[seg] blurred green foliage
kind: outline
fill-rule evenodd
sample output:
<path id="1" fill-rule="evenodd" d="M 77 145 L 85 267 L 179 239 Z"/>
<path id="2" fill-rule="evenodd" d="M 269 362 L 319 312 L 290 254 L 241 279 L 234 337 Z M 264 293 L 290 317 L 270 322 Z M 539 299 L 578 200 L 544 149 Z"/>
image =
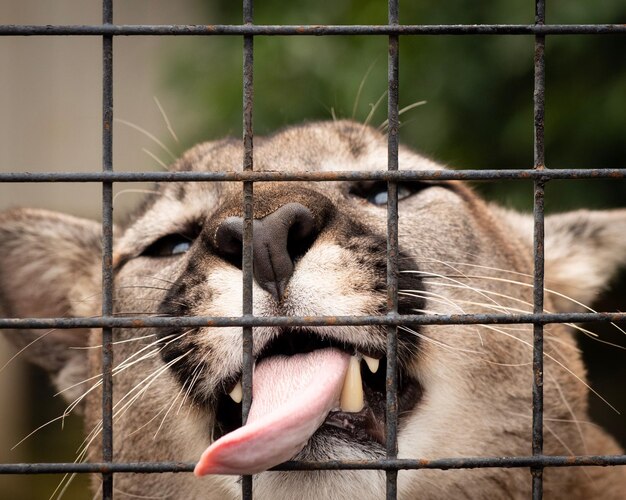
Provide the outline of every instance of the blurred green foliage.
<path id="1" fill-rule="evenodd" d="M 428 102 L 402 115 L 401 141 L 454 168 L 527 168 L 533 165 L 533 66 L 534 40 L 532 36 L 405 36 L 400 39 L 400 107 L 424 100 Z M 307 37 L 255 37 L 255 76 L 254 126 L 256 134 L 264 134 L 289 124 L 309 120 L 352 117 L 363 122 L 387 88 L 387 38 L 383 36 Z M 624 167 L 626 118 L 626 36 L 549 36 L 546 51 L 546 163 L 551 168 Z M 164 60 L 167 84 L 178 91 L 194 130 L 186 137 L 187 145 L 228 134 L 241 135 L 242 43 L 240 36 L 176 39 Z M 384 24 L 388 21 L 386 1 L 340 0 L 329 2 L 267 0 L 254 6 L 256 24 Z M 404 24 L 508 23 L 529 24 L 534 23 L 534 2 L 527 0 L 488 1 L 450 0 L 445 2 L 400 2 L 400 21 Z M 597 181 L 589 182 L 555 183 L 547 200 L 548 211 L 587 206 L 623 205 L 626 189 L 624 182 Z M 626 4 L 618 0 L 587 2 L 580 0 L 561 0 L 548 3 L 547 20 L 551 23 L 626 23 Z M 532 207 L 531 185 L 523 182 L 483 183 L 477 187 L 489 197 L 519 208 Z M 199 1 L 207 24 L 241 24 L 241 4 L 227 0 Z M 386 97 L 370 120 L 376 127 L 386 119 Z M 364 82 L 358 103 L 360 83 Z"/>

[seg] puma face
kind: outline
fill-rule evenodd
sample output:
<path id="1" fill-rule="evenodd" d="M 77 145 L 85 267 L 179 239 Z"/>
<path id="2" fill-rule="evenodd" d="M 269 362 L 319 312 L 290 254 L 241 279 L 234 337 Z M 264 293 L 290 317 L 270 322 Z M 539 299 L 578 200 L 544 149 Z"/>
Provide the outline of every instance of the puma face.
<path id="1" fill-rule="evenodd" d="M 383 471 L 267 472 L 285 460 L 371 460 L 385 457 L 386 326 L 255 327 L 253 331 L 253 400 L 246 426 L 241 420 L 242 329 L 238 327 L 172 327 L 155 329 L 137 328 L 114 330 L 114 460 L 123 462 L 177 461 L 197 463 L 194 474 L 115 474 L 115 489 L 123 496 L 202 499 L 239 498 L 239 475 L 253 474 L 256 499 L 374 499 L 386 496 Z M 387 184 L 375 182 L 259 182 L 254 184 L 253 223 L 253 315 L 258 316 L 345 316 L 384 315 L 387 311 Z M 530 456 L 531 452 L 532 325 L 415 325 L 398 327 L 399 458 Z M 485 203 L 461 182 L 424 181 L 399 184 L 399 314 L 532 313 L 532 218 Z M 115 315 L 240 317 L 243 310 L 242 257 L 243 217 L 241 183 L 190 182 L 159 184 L 126 226 L 115 229 Z M 100 224 L 42 211 L 23 209 L 0 214 L 0 304 L 6 317 L 98 316 L 100 309 Z M 604 212 L 583 211 L 546 217 L 546 312 L 583 310 L 626 261 L 626 209 Z M 570 325 L 545 326 L 545 453 L 549 455 L 622 454 L 610 436 L 588 423 L 585 373 Z M 255 142 L 255 170 L 268 171 L 385 170 L 387 161 L 386 138 L 358 123 L 340 121 L 294 126 Z M 101 345 L 100 332 L 68 330 L 46 335 L 26 349 L 22 355 L 47 369 L 73 409 L 84 411 L 88 435 L 78 460 L 100 459 L 100 354 L 98 349 L 78 350 L 69 347 Z M 531 482 L 528 469 L 476 469 L 447 471 L 417 470 L 399 472 L 399 498 L 529 498 Z M 621 498 L 626 487 L 624 468 L 546 468 L 544 490 L 547 498 Z M 175 171 L 233 171 L 241 169 L 241 142 L 229 139 L 197 145 L 171 167 Z M 443 167 L 401 147 L 400 169 L 437 170 Z M 20 348 L 40 337 L 41 332 L 7 332 L 7 336 Z"/>

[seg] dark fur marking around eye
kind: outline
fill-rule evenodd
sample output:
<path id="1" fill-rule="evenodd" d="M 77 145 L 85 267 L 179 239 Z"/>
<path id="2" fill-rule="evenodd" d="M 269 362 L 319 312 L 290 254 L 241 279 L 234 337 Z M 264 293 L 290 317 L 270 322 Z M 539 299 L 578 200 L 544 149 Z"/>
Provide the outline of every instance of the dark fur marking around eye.
<path id="1" fill-rule="evenodd" d="M 386 238 L 373 232 L 360 224 L 353 221 L 350 224 L 350 237 L 341 245 L 350 251 L 356 261 L 365 268 L 372 269 L 375 273 L 375 278 L 371 280 L 372 291 L 387 295 L 387 245 Z M 398 276 L 398 285 L 400 290 L 412 290 L 417 292 L 413 295 L 399 295 L 398 300 L 398 313 L 403 314 L 419 314 L 425 307 L 425 298 L 413 296 L 418 295 L 425 289 L 421 276 L 417 273 L 404 273 L 400 272 Z M 409 352 L 416 352 L 420 338 L 401 329 L 398 333 L 402 350 Z M 400 270 L 405 269 L 415 270 L 419 268 L 417 264 L 409 254 L 400 247 L 399 252 L 399 264 Z M 382 302 L 377 314 L 383 315 L 387 313 L 386 307 Z"/>
<path id="2" fill-rule="evenodd" d="M 600 240 L 600 233 L 602 230 L 602 228 L 591 223 L 587 220 L 582 220 L 583 219 L 575 222 L 569 226 L 568 230 L 571 235 L 574 239 L 585 238 L 594 241 Z"/>
<path id="3" fill-rule="evenodd" d="M 201 232 L 202 226 L 199 222 L 187 222 L 180 231 L 162 236 L 151 243 L 141 252 L 140 256 L 156 258 L 172 257 L 186 253 L 191 247 L 194 242 Z"/>
<path id="4" fill-rule="evenodd" d="M 201 303 L 201 298 L 205 297 L 206 291 L 197 287 L 205 278 L 197 263 L 190 260 L 178 281 L 172 286 L 159 306 L 159 313 L 164 316 L 179 317 L 194 315 L 194 305 Z M 190 329 L 173 326 L 159 329 L 157 335 L 162 345 L 161 356 L 165 363 L 169 363 L 191 351 L 193 353 L 202 353 L 202 356 L 209 356 L 211 351 L 210 346 L 199 346 L 196 339 L 197 328 Z M 185 391 L 190 380 L 194 379 L 201 380 L 202 376 L 195 376 L 199 361 L 196 356 L 191 355 L 172 365 L 171 370 Z M 191 390 L 190 395 L 196 403 L 203 405 L 210 403 L 206 395 L 200 391 Z"/>

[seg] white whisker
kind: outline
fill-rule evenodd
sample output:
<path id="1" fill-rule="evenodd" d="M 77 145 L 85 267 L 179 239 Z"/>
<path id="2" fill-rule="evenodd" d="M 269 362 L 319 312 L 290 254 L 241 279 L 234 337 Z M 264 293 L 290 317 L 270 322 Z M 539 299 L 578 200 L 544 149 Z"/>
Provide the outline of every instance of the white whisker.
<path id="1" fill-rule="evenodd" d="M 116 341 L 114 341 L 110 344 L 116 345 L 134 342 L 154 337 L 156 335 L 154 334 L 144 336 Z M 103 346 L 100 344 L 96 345 L 88 346 L 70 346 L 69 349 L 76 350 L 82 350 L 101 349 Z"/>
<path id="2" fill-rule="evenodd" d="M 118 197 L 124 194 L 158 194 L 158 191 L 153 190 L 128 188 L 129 189 L 124 189 L 116 193 L 113 198 L 112 202 L 115 203 Z"/>
<path id="3" fill-rule="evenodd" d="M 167 146 L 155 136 L 143 128 L 131 122 L 119 118 L 115 118 L 114 121 L 123 124 L 132 128 L 142 133 L 158 145 L 175 161 L 177 158 Z"/>
<path id="4" fill-rule="evenodd" d="M 586 387 L 590 391 L 606 404 L 610 408 L 619 415 L 621 414 L 613 405 L 588 384 L 583 379 L 562 363 L 553 356 L 546 352 L 544 352 L 544 356 L 551 360 Z M 485 328 L 491 329 L 526 345 L 530 350 L 534 349 L 532 343 L 531 343 L 507 333 L 491 325 L 481 325 Z"/>
<path id="5" fill-rule="evenodd" d="M 435 340 L 408 327 L 404 326 L 398 326 L 398 329 L 405 331 L 412 334 L 425 341 L 442 348 L 450 351 L 457 352 L 473 354 L 482 354 L 481 352 L 473 350 L 460 348 L 446 344 L 446 343 Z"/>
<path id="6" fill-rule="evenodd" d="M 152 96 L 166 124 L 166 126 L 168 130 L 177 144 L 180 143 L 179 139 L 176 134 L 166 113 L 159 100 L 156 96 Z"/>
<path id="7" fill-rule="evenodd" d="M 380 104 L 387 94 L 386 89 L 376 102 L 370 105 L 370 111 L 367 116 L 363 123 L 362 127 L 361 138 L 367 129 L 367 128 L 373 117 L 373 116 Z"/>
<path id="8" fill-rule="evenodd" d="M 146 148 L 141 148 L 142 153 L 143 152 L 152 158 L 163 170 L 168 171 L 169 169 L 166 163 L 162 160 L 155 154 L 153 152 Z"/>
<path id="9" fill-rule="evenodd" d="M 415 108 L 423 105 L 427 103 L 427 101 L 422 100 L 424 101 L 418 101 L 406 106 L 398 111 L 398 116 L 400 116 L 408 111 L 409 111 Z M 385 119 L 378 128 L 380 130 L 385 129 L 388 125 L 388 119 Z"/>
<path id="10" fill-rule="evenodd" d="M 49 421 L 39 426 L 32 431 L 10 448 L 11 450 L 12 451 L 29 438 L 36 433 L 42 429 L 54 423 L 55 422 L 63 419 L 63 415 L 56 417 Z"/>
<path id="11" fill-rule="evenodd" d="M 50 500 L 54 497 L 56 493 L 60 489 L 63 484 L 63 486 L 56 498 L 56 500 L 61 500 L 74 478 L 76 477 L 77 473 L 70 473 L 72 474 L 67 473 L 62 477 L 61 481 L 57 486 L 48 499 Z"/>
<path id="12" fill-rule="evenodd" d="M 115 421 L 125 414 L 135 401 L 141 397 L 160 376 L 176 363 L 191 354 L 192 350 L 189 350 L 165 364 L 159 367 L 131 388 L 118 402 L 113 405 L 113 420 Z M 89 447 L 93 441 L 100 433 L 102 429 L 102 420 L 100 420 L 86 438 L 81 445 L 82 451 L 83 454 Z M 125 402 L 126 398 L 130 398 L 129 400 Z"/>
<path id="13" fill-rule="evenodd" d="M 532 283 L 527 283 L 516 280 L 484 275 L 464 275 L 465 278 L 470 279 L 482 279 L 502 282 L 529 288 L 535 287 Z M 551 294 L 571 302 L 592 313 L 595 313 L 599 312 L 589 306 L 567 295 L 552 289 L 544 287 L 544 292 Z M 464 265 L 506 272 L 532 278 L 532 275 L 511 271 L 505 271 L 500 269 L 487 266 L 483 266 L 466 263 L 454 263 L 457 265 Z M 613 322 L 609 323 L 616 328 L 622 333 L 626 335 L 626 331 Z M 408 270 L 400 272 L 413 272 L 420 273 L 421 271 Z M 444 263 L 433 259 L 436 263 L 444 264 Z M 442 278 L 446 279 L 446 276 L 440 275 Z"/>
<path id="14" fill-rule="evenodd" d="M 367 70 L 360 83 L 356 94 L 351 115 L 351 119 L 355 119 L 357 109 L 360 99 L 364 85 L 375 65 L 377 61 L 373 61 L 370 65 Z"/>
<path id="15" fill-rule="evenodd" d="M 588 449 L 580 423 L 576 420 L 576 416 L 573 409 L 569 403 L 563 392 L 561 385 L 550 372 L 544 372 L 547 377 L 555 386 L 562 402 L 571 416 L 572 420 L 576 427 L 584 450 L 585 454 L 588 454 Z"/>

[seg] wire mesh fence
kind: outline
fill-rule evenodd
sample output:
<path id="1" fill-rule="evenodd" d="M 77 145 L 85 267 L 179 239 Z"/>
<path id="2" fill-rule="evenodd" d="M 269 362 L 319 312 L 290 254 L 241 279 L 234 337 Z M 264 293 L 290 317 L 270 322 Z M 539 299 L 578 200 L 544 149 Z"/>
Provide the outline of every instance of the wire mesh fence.
<path id="1" fill-rule="evenodd" d="M 237 326 L 243 329 L 242 422 L 246 422 L 252 398 L 253 328 L 262 326 L 384 325 L 387 333 L 386 414 L 386 458 L 379 460 L 356 461 L 340 460 L 315 462 L 289 461 L 274 470 L 383 470 L 386 474 L 387 499 L 397 498 L 397 472 L 404 469 L 450 469 L 494 467 L 527 468 L 532 486 L 532 498 L 541 499 L 543 492 L 543 472 L 546 467 L 615 466 L 626 465 L 626 456 L 546 456 L 543 447 L 543 329 L 545 324 L 595 321 L 610 322 L 626 320 L 626 313 L 544 313 L 544 187 L 552 179 L 625 179 L 626 168 L 546 169 L 544 136 L 545 80 L 545 42 L 547 36 L 626 34 L 626 25 L 546 25 L 544 0 L 535 0 L 535 23 L 528 25 L 401 25 L 397 0 L 388 1 L 388 25 L 319 25 L 312 26 L 254 25 L 253 0 L 243 0 L 242 25 L 114 25 L 113 20 L 113 0 L 103 0 L 102 24 L 96 26 L 80 25 L 54 26 L 0 25 L 0 36 L 93 36 L 102 38 L 102 172 L 82 173 L 38 173 L 16 172 L 0 173 L 0 182 L 56 182 L 99 183 L 102 187 L 102 316 L 98 318 L 0 318 L 0 329 L 95 328 L 102 330 L 102 460 L 97 463 L 60 463 L 0 464 L 0 474 L 95 473 L 102 474 L 102 499 L 113 499 L 114 473 L 192 472 L 195 464 L 174 462 L 120 463 L 113 462 L 113 328 L 217 327 Z M 301 317 L 254 317 L 252 306 L 253 185 L 258 182 L 312 181 L 324 182 L 340 180 L 375 180 L 388 182 L 387 225 L 387 314 L 380 316 Z M 254 100 L 254 37 L 277 36 L 382 36 L 388 38 L 388 170 L 375 172 L 255 172 L 254 165 L 253 104 Z M 534 236 L 533 313 L 503 314 L 399 315 L 398 310 L 398 183 L 405 180 L 532 180 L 534 184 Z M 398 171 L 399 127 L 399 47 L 402 36 L 497 35 L 534 37 L 534 166 L 528 170 Z M 410 325 L 452 325 L 456 324 L 533 324 L 532 436 L 532 456 L 446 458 L 434 460 L 398 458 L 398 433 L 397 326 Z M 243 39 L 243 170 L 239 172 L 115 172 L 113 166 L 113 73 L 114 39 L 120 36 L 235 36 Z M 242 266 L 243 279 L 243 308 L 241 317 L 113 317 L 113 184 L 136 181 L 171 182 L 241 182 L 244 219 Z M 245 476 L 241 484 L 243 499 L 252 499 L 252 476 Z"/>

